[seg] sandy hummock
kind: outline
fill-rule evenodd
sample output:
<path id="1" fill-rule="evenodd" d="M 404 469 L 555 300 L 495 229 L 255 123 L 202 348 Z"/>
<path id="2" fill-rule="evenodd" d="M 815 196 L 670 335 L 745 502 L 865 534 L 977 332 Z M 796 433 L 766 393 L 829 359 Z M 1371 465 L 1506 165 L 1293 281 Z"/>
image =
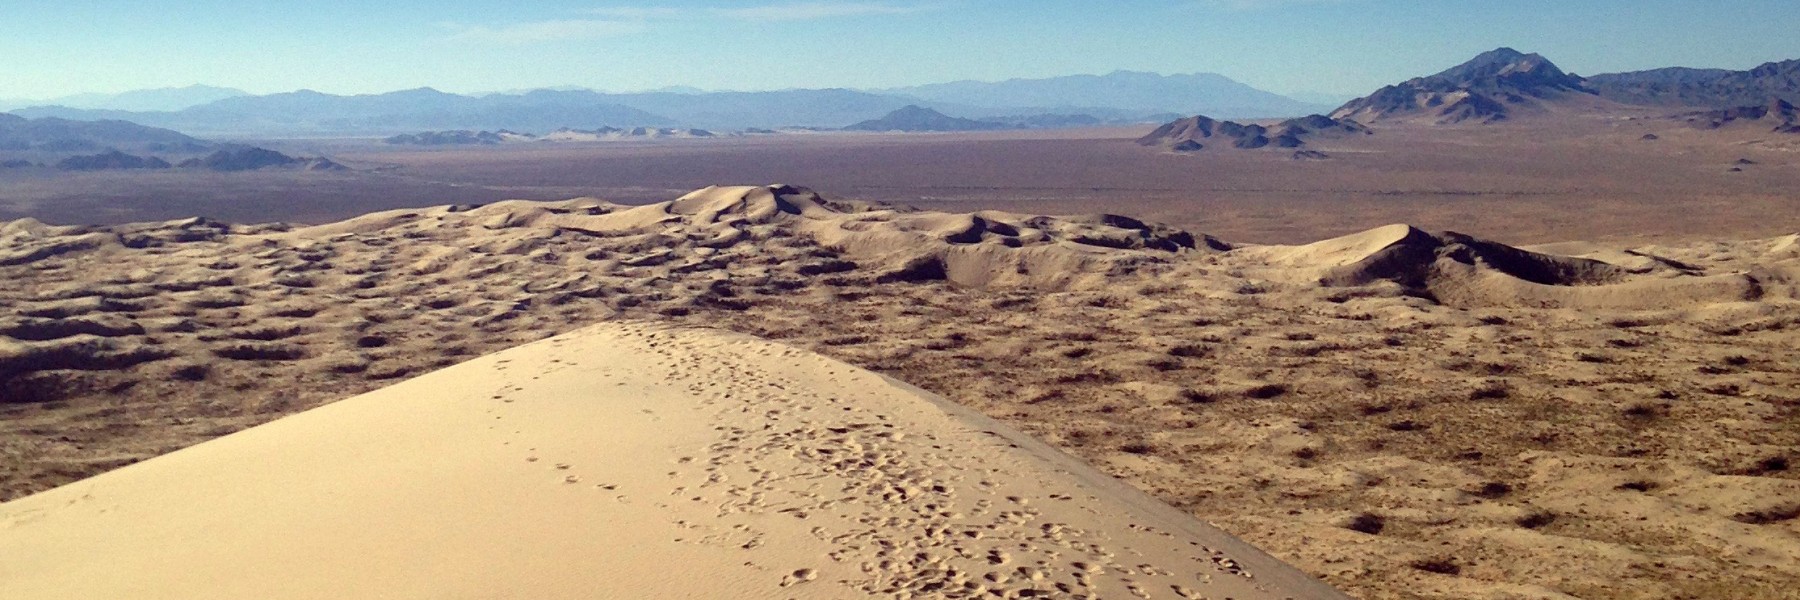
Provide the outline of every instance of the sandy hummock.
<path id="1" fill-rule="evenodd" d="M 717 598 L 979 597 L 1344 598 L 1296 569 L 1009 428 L 912 387 L 819 355 L 736 334 L 635 324 L 601 325 L 516 348 L 1 506 L 0 591 L 6 598 Z"/>
<path id="2" fill-rule="evenodd" d="M 330 403 L 586 326 L 629 319 L 725 329 L 795 346 L 908 382 L 1019 429 L 1187 514 L 1210 522 L 1348 593 L 1367 598 L 1791 598 L 1800 574 L 1800 268 L 1800 238 L 1706 240 L 1650 246 L 1575 242 L 1521 247 L 1471 234 L 1393 225 L 1296 246 L 1238 244 L 1127 217 L 927 212 L 829 199 L 792 186 L 715 187 L 644 207 L 586 199 L 392 211 L 314 227 L 187 221 L 75 228 L 20 220 L 0 225 L 0 390 L 0 499 L 36 504 L 34 493 L 70 494 L 91 477 L 296 413 L 318 420 L 345 403 Z M 568 463 L 569 473 L 549 473 L 550 495 L 612 482 L 595 461 L 504 454 L 554 446 L 495 437 L 509 478 Z M 695 451 L 693 467 L 643 461 L 663 482 L 699 491 L 666 475 L 704 479 L 710 455 Z M 476 397 L 501 436 L 515 406 L 493 387 Z M 590 428 L 596 444 L 640 432 L 570 417 L 545 426 Z M 812 567 L 819 582 L 847 580 L 816 562 L 757 565 L 776 575 Z M 740 540 L 729 527 L 673 537 Z M 962 452 L 958 444 L 909 453 L 911 458 Z M 508 371 L 526 387 L 541 368 Z M 718 512 L 679 521 L 714 527 Z M 332 488 L 294 484 L 295 493 L 329 494 Z M 210 476 L 181 483 L 200 495 Z M 981 479 L 964 473 L 959 498 Z M 1010 533 L 1043 532 L 1040 519 Z M 742 485 L 748 465 L 722 485 Z"/>

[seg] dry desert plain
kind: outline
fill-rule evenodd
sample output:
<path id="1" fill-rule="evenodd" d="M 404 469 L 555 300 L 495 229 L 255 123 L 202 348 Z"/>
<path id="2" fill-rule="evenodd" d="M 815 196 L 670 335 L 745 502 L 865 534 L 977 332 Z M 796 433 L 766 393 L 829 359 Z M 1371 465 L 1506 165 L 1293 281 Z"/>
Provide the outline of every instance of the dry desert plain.
<path id="1" fill-rule="evenodd" d="M 1244 243 L 1305 243 L 1393 223 L 1476 233 L 1514 243 L 1570 241 L 1682 241 L 1773 236 L 1790 232 L 1793 199 L 1783 193 L 1800 181 L 1800 140 L 1752 129 L 1703 131 L 1645 110 L 1623 109 L 1609 118 L 1523 120 L 1500 127 L 1381 125 L 1373 137 L 1315 142 L 1332 160 L 1295 162 L 1282 152 L 1225 152 L 1185 157 L 1131 144 L 1150 127 L 944 134 L 805 134 L 663 141 L 419 148 L 361 140 L 247 140 L 294 155 L 324 155 L 359 169 L 358 173 L 254 173 L 116 172 L 47 175 L 0 172 L 0 220 L 33 217 L 51 223 L 118 224 L 202 216 L 232 223 L 324 223 L 385 209 L 518 199 L 553 200 L 590 196 L 628 204 L 662 202 L 708 185 L 779 182 L 808 186 L 831 198 L 851 198 L 954 212 L 988 209 L 1040 214 L 1118 213 Z"/>
<path id="2" fill-rule="evenodd" d="M 588 194 L 633 201 L 512 202 L 393 211 L 319 225 L 235 225 L 203 220 L 65 228 L 18 220 L 0 228 L 1 379 L 4 498 L 26 496 L 491 353 L 601 323 L 647 321 L 737 331 L 809 350 L 916 385 L 1024 431 L 1355 596 L 1371 598 L 1791 598 L 1800 572 L 1800 482 L 1790 464 L 1800 441 L 1799 222 L 1800 156 L 1794 142 L 1741 131 L 1696 131 L 1661 119 L 1621 119 L 1477 128 L 1389 128 L 1305 162 L 1266 152 L 1177 156 L 1131 145 L 1126 134 L 776 138 L 622 146 L 337 153 L 350 164 L 379 165 L 386 180 L 548 199 Z M 279 220 L 325 223 L 301 206 L 255 201 L 229 207 Z M 805 182 L 821 194 L 789 187 L 681 189 L 742 180 Z M 116 201 L 136 221 L 161 209 L 142 198 Z M 852 200 L 892 201 L 928 209 L 908 213 Z M 1036 217 L 1104 212 L 1142 218 Z M 1079 585 L 1072 571 L 1041 582 Z M 873 591 L 944 595 L 943 588 Z M 149 472 L 157 459 L 115 473 Z"/>
<path id="3" fill-rule="evenodd" d="M 1245 243 L 1305 243 L 1394 223 L 1471 232 L 1522 244 L 1576 240 L 1654 240 L 1759 237 L 1791 233 L 1794 199 L 1782 193 L 1800 180 L 1800 138 L 1751 131 L 1701 131 L 1668 119 L 1630 113 L 1609 120 L 1573 119 L 1516 122 L 1502 127 L 1382 126 L 1369 138 L 1321 141 L 1310 146 L 1334 157 L 1323 161 L 1294 161 L 1287 152 L 1220 152 L 1188 157 L 1129 144 L 1148 128 L 920 135 L 818 135 L 626 144 L 581 148 L 546 146 L 400 151 L 351 147 L 335 153 L 330 146 L 295 149 L 384 166 L 430 181 L 497 189 L 510 198 L 555 199 L 589 196 L 627 203 L 659 202 L 720 182 L 787 182 L 812 188 L 830 197 L 878 201 L 952 212 L 991 209 L 1038 214 L 1118 213 Z M 282 220 L 278 212 L 253 221 Z M 361 213 L 328 214 L 335 220 Z"/>

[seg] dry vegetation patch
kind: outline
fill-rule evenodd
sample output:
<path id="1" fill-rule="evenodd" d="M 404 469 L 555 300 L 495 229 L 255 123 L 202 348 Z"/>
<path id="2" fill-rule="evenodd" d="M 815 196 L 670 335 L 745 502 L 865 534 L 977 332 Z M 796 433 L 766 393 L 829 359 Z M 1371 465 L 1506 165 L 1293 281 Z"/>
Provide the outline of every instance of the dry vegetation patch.
<path id="1" fill-rule="evenodd" d="M 0 269 L 11 285 L 0 294 L 0 498 L 19 497 L 494 351 L 610 319 L 641 318 L 736 330 L 801 346 L 888 374 L 1010 422 L 1357 595 L 1374 598 L 1508 598 L 1526 586 L 1586 598 L 1779 598 L 1800 578 L 1800 478 L 1790 466 L 1800 442 L 1800 329 L 1768 325 L 1800 318 L 1791 290 L 1772 285 L 1760 300 L 1639 310 L 1486 306 L 1468 309 L 1395 292 L 1387 282 L 1330 289 L 1233 254 L 1104 250 L 1113 262 L 1060 265 L 1088 279 L 1062 285 L 960 285 L 948 279 L 967 276 L 953 252 L 1019 252 L 989 228 L 982 243 L 943 243 L 945 273 L 920 268 L 916 257 L 876 255 L 817 240 L 785 221 L 752 219 L 754 203 L 716 214 L 732 231 L 699 228 L 690 213 L 644 223 L 657 237 L 571 232 L 559 219 L 621 209 L 579 202 L 513 207 L 504 221 L 480 210 L 395 216 L 296 235 L 283 228 L 187 223 L 132 229 L 140 247 L 98 245 L 47 254 L 19 226 L 0 230 L 30 258 Z M 1661 250 L 1693 268 L 1723 272 L 1766 262 L 1760 241 Z M 971 236 L 968 222 L 945 220 L 932 235 Z M 182 282 L 223 278 L 231 285 L 191 286 Z"/>

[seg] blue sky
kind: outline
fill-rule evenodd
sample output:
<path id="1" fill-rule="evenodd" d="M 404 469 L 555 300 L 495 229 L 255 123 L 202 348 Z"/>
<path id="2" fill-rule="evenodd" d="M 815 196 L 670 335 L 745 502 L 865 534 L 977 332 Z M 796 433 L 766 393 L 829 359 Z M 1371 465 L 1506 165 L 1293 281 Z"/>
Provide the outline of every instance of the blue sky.
<path id="1" fill-rule="evenodd" d="M 30 2 L 0 0 L 0 97 L 31 98 L 204 83 L 267 93 L 306 88 L 335 93 L 368 93 L 427 86 L 460 93 L 574 85 L 618 92 L 681 85 L 712 89 L 774 89 L 800 87 L 886 87 L 964 79 L 996 80 L 1130 69 L 1165 73 L 1216 72 L 1270 91 L 1359 95 L 1385 83 L 1439 70 L 1502 44 L 1543 55 L 1580 74 L 1670 66 L 1747 68 L 1763 62 L 1800 57 L 1800 1 L 1560 0 L 1481 1 L 1443 0 L 821 0 L 540 1 L 521 6 L 512 2 L 395 0 L 384 2 L 261 0 Z"/>

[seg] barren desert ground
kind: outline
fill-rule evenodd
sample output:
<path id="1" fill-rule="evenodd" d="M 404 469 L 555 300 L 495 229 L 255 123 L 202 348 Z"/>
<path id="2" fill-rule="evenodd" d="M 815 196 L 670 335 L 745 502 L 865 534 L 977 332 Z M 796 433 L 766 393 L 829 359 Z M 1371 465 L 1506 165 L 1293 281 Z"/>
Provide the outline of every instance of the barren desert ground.
<path id="1" fill-rule="evenodd" d="M 1233 152 L 1185 157 L 1131 144 L 1149 127 L 925 135 L 819 134 L 692 140 L 419 149 L 361 141 L 257 142 L 296 154 L 325 155 L 363 170 L 358 173 L 92 173 L 45 178 L 0 174 L 0 218 L 34 217 L 49 223 L 121 223 L 203 216 L 236 223 L 334 221 L 376 210 L 517 199 L 556 200 L 586 196 L 633 204 L 664 201 L 702 187 L 724 183 L 784 182 L 807 186 L 831 197 L 877 201 L 954 212 L 993 209 L 1042 214 L 1121 213 L 1245 243 L 1304 243 L 1394 223 L 1470 232 L 1519 244 L 1573 240 L 1641 242 L 1763 237 L 1791 232 L 1795 201 L 1786 191 L 1800 184 L 1800 140 L 1749 131 L 1701 131 L 1647 112 L 1626 112 L 1606 118 L 1514 123 L 1502 128 L 1387 125 L 1368 138 L 1320 142 L 1330 161 L 1295 161 L 1283 152 Z"/>
<path id="2" fill-rule="evenodd" d="M 943 0 L 442 0 L 272 11 L 257 3 L 13 3 L 1 17 L 0 54 L 13 58 L 0 81 L 0 600 L 845 600 L 1800 600 L 1800 35 L 1800 2 L 1395 2 L 1316 0 L 1162 0 L 1122 3 Z"/>
<path id="3" fill-rule="evenodd" d="M 866 199 L 957 212 L 986 208 L 1043 214 L 1118 213 L 1249 243 L 1303 243 L 1402 221 L 1426 228 L 1474 231 L 1520 243 L 1607 239 L 1698 239 L 1783 233 L 1768 216 L 1793 213 L 1793 199 L 1780 193 L 1800 180 L 1800 142 L 1778 136 L 1696 131 L 1668 120 L 1618 120 L 1512 124 L 1504 128 L 1385 127 L 1371 137 L 1320 146 L 1332 160 L 1297 162 L 1281 151 L 1179 156 L 1128 143 L 1148 130 L 1126 129 L 1086 131 L 1050 139 L 1014 139 L 1014 134 L 959 134 L 730 140 L 636 148 L 532 149 L 345 154 L 347 158 L 400 166 L 427 179 L 483 186 L 530 180 L 558 189 L 520 193 L 547 199 L 588 195 L 628 202 L 660 201 L 719 181 L 799 181 L 833 197 Z M 1758 162 L 1733 172 L 1739 158 Z M 1652 131 L 1662 139 L 1642 140 Z"/>
<path id="4" fill-rule="evenodd" d="M 918 386 L 1007 423 L 1356 596 L 1371 598 L 1787 598 L 1800 574 L 1800 483 L 1795 480 L 1800 246 L 1795 237 L 1792 148 L 1667 129 L 1648 142 L 1634 121 L 1592 125 L 1598 132 L 1538 140 L 1525 128 L 1428 143 L 1401 130 L 1312 163 L 1265 155 L 1172 156 L 1108 139 L 837 138 L 770 151 L 749 140 L 630 148 L 365 153 L 350 162 L 395 164 L 409 179 L 495 187 L 510 176 L 542 183 L 552 196 L 612 184 L 631 205 L 589 199 L 387 211 L 314 226 L 187 221 L 67 228 L 17 220 L 0 229 L 3 294 L 4 496 L 15 499 L 462 362 L 589 325 L 632 319 L 726 329 L 808 349 Z M 816 173 L 831 194 L 780 186 L 665 191 L 699 179 L 724 179 L 757 170 L 798 178 Z M 996 153 L 1012 162 L 975 168 L 951 149 Z M 1084 192 L 1060 165 L 1091 164 Z M 903 199 L 928 211 L 898 211 L 862 201 Z M 1149 218 L 1037 216 L 1104 212 Z M 851 163 L 885 167 L 845 175 Z"/>

